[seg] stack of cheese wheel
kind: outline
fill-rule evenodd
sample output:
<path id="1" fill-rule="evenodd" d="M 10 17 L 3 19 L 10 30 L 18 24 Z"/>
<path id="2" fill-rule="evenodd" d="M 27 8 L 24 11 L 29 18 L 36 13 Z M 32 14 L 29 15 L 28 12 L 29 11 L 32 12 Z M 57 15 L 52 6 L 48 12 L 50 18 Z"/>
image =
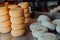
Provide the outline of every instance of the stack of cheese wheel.
<path id="1" fill-rule="evenodd" d="M 24 9 L 24 13 L 25 19 L 25 23 L 30 23 L 31 18 L 30 17 L 29 7 L 29 3 L 27 2 L 22 2 L 18 4 L 20 7 Z"/>
<path id="2" fill-rule="evenodd" d="M 24 14 L 24 10 L 21 8 L 13 8 L 15 9 L 10 9 L 9 14 L 10 15 L 11 27 L 12 28 L 11 33 L 12 36 L 17 37 L 23 35 L 25 32 L 25 28 L 24 30 L 25 26 L 25 22 L 24 24 L 25 19 Z"/>
<path id="3" fill-rule="evenodd" d="M 0 7 L 0 32 L 3 33 L 7 33 L 11 31 L 11 23 L 9 19 L 10 19 L 10 16 L 8 14 L 9 11 L 7 7 Z"/>

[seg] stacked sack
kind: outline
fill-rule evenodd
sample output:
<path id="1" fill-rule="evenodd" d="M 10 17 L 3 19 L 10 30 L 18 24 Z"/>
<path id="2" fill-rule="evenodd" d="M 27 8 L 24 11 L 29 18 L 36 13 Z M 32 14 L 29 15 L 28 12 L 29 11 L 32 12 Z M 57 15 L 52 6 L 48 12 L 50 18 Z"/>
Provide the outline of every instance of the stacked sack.
<path id="1" fill-rule="evenodd" d="M 12 8 L 14 9 L 10 9 L 9 14 L 11 17 L 10 16 L 11 26 L 12 30 L 11 31 L 11 35 L 15 37 L 16 37 L 23 35 L 25 32 L 25 28 L 24 30 L 25 26 L 25 22 L 24 24 L 25 19 L 24 14 L 24 10 L 21 8 Z"/>
<path id="2" fill-rule="evenodd" d="M 24 9 L 24 13 L 25 19 L 25 23 L 30 23 L 31 19 L 30 16 L 29 7 L 29 3 L 27 2 L 22 2 L 18 4 L 20 7 Z"/>
<path id="3" fill-rule="evenodd" d="M 10 16 L 8 15 L 9 9 L 6 7 L 0 7 L 0 32 L 3 33 L 7 33 L 11 31 L 11 23 L 9 19 L 10 19 Z"/>

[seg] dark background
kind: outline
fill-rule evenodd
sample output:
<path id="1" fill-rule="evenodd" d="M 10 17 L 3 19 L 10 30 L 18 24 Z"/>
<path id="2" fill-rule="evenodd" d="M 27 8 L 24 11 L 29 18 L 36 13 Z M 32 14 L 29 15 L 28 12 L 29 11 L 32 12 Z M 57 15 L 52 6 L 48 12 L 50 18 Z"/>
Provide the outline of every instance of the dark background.
<path id="1" fill-rule="evenodd" d="M 16 4 L 20 2 L 29 2 L 32 11 L 49 11 L 49 9 L 50 7 L 54 7 L 60 4 L 59 3 L 60 3 L 59 0 L 0 0 L 0 3 L 9 2 L 9 3 L 16 3 Z M 53 4 L 54 2 L 57 2 L 57 4 Z M 50 5 L 50 4 L 53 4 L 53 5 Z M 49 3 L 50 1 L 51 3 Z M 48 3 L 49 3 L 49 4 Z"/>

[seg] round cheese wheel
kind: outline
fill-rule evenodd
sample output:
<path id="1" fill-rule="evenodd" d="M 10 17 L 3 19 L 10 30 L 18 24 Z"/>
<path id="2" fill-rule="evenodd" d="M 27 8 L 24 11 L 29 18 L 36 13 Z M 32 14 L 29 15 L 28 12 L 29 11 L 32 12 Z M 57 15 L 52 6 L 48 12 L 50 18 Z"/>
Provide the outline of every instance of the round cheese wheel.
<path id="1" fill-rule="evenodd" d="M 25 32 L 25 30 L 11 30 L 11 35 L 15 37 L 17 37 L 23 35 Z"/>
<path id="2" fill-rule="evenodd" d="M 31 19 L 30 17 L 25 19 L 25 23 L 30 23 Z"/>
<path id="3" fill-rule="evenodd" d="M 23 15 L 26 17 L 24 18 L 29 18 L 30 16 L 30 14 L 28 13 Z"/>
<path id="4" fill-rule="evenodd" d="M 53 9 L 57 11 L 59 9 L 55 8 Z"/>
<path id="5" fill-rule="evenodd" d="M 56 30 L 59 34 L 60 32 L 60 25 L 57 25 L 56 28 Z"/>
<path id="6" fill-rule="evenodd" d="M 47 21 L 42 21 L 41 24 L 42 22 L 42 26 L 46 27 L 51 30 L 55 30 L 56 27 L 54 27 L 56 26 L 51 23 Z"/>
<path id="7" fill-rule="evenodd" d="M 0 15 L 4 15 L 8 14 L 9 11 L 7 7 L 0 7 Z"/>
<path id="8" fill-rule="evenodd" d="M 4 16 L 0 16 L 0 23 L 2 21 L 6 21 L 10 19 L 10 16 L 8 15 L 2 15 Z"/>
<path id="9" fill-rule="evenodd" d="M 40 28 L 36 29 L 33 31 L 32 32 L 33 37 L 38 38 L 38 37 L 40 34 L 48 32 L 48 29 L 45 27 L 38 27 Z"/>
<path id="10" fill-rule="evenodd" d="M 60 24 L 60 19 L 56 19 L 52 21 L 53 24 L 58 25 Z"/>
<path id="11" fill-rule="evenodd" d="M 24 8 L 24 13 L 29 13 L 29 8 L 25 9 Z"/>
<path id="12" fill-rule="evenodd" d="M 9 19 L 8 21 L 0 22 L 0 27 L 7 27 L 11 26 L 11 23 Z"/>
<path id="13" fill-rule="evenodd" d="M 27 2 L 22 2 L 20 3 L 17 4 L 22 8 L 25 9 L 29 7 L 29 3 Z"/>
<path id="14" fill-rule="evenodd" d="M 10 9 L 19 8 L 19 6 L 14 4 L 10 5 L 7 7 Z"/>
<path id="15" fill-rule="evenodd" d="M 12 24 L 20 24 L 24 23 L 25 19 L 25 17 L 23 17 L 13 18 L 11 17 L 10 19 Z"/>
<path id="16" fill-rule="evenodd" d="M 35 22 L 31 24 L 30 25 L 30 30 L 32 31 L 40 28 L 41 27 L 41 23 L 39 22 Z"/>
<path id="17" fill-rule="evenodd" d="M 50 10 L 49 14 L 52 15 L 57 13 L 58 11 L 56 8 L 51 10 Z"/>
<path id="18" fill-rule="evenodd" d="M 25 24 L 21 24 L 17 25 L 15 24 L 11 24 L 12 31 L 13 30 L 20 30 L 25 28 Z"/>
<path id="19" fill-rule="evenodd" d="M 3 33 L 7 33 L 11 31 L 11 27 L 0 27 L 0 32 Z"/>
<path id="20" fill-rule="evenodd" d="M 44 33 L 40 35 L 38 39 L 39 40 L 58 40 L 55 34 L 51 33 Z"/>
<path id="21" fill-rule="evenodd" d="M 9 3 L 7 2 L 5 2 L 5 7 L 8 7 L 9 5 Z"/>
<path id="22" fill-rule="evenodd" d="M 57 9 L 60 10 L 60 6 L 58 6 Z"/>
<path id="23" fill-rule="evenodd" d="M 56 13 L 57 12 L 57 8 L 53 8 L 55 9 L 50 10 L 50 13 Z"/>
<path id="24" fill-rule="evenodd" d="M 50 18 L 45 15 L 40 15 L 37 19 L 38 22 L 45 21 L 50 21 Z"/>
<path id="25" fill-rule="evenodd" d="M 12 17 L 17 17 L 24 16 L 24 12 L 22 8 L 14 8 L 16 9 L 12 9 L 9 11 L 9 15 Z"/>

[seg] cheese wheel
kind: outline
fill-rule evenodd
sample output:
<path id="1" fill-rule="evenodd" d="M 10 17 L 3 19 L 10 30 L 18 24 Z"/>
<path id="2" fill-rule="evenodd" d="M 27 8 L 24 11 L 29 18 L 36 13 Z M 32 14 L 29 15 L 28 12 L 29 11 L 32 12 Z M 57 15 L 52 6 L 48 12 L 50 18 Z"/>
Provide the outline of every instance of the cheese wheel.
<path id="1" fill-rule="evenodd" d="M 11 26 L 11 23 L 9 19 L 8 21 L 0 22 L 0 27 L 7 27 Z"/>
<path id="2" fill-rule="evenodd" d="M 42 26 L 46 27 L 51 30 L 55 30 L 56 27 L 54 27 L 56 26 L 51 23 L 47 21 L 42 21 L 41 24 L 42 22 Z"/>
<path id="3" fill-rule="evenodd" d="M 24 13 L 29 13 L 29 8 L 25 9 L 24 8 Z"/>
<path id="4" fill-rule="evenodd" d="M 56 30 L 59 34 L 60 32 L 60 25 L 57 25 L 56 28 Z"/>
<path id="5" fill-rule="evenodd" d="M 53 9 L 57 11 L 59 9 L 55 8 Z"/>
<path id="6" fill-rule="evenodd" d="M 58 6 L 57 9 L 60 10 L 60 6 Z"/>
<path id="7" fill-rule="evenodd" d="M 12 17 L 17 17 L 24 16 L 24 10 L 21 8 L 14 8 L 16 9 L 12 9 L 9 11 L 9 15 Z"/>
<path id="8" fill-rule="evenodd" d="M 60 24 L 60 19 L 56 19 L 52 21 L 53 24 L 58 25 Z"/>
<path id="9" fill-rule="evenodd" d="M 0 27 L 0 32 L 3 33 L 7 33 L 11 31 L 11 27 Z"/>
<path id="10" fill-rule="evenodd" d="M 40 22 L 35 22 L 31 24 L 30 25 L 30 30 L 32 31 L 40 28 L 41 27 L 42 27 Z"/>
<path id="11" fill-rule="evenodd" d="M 11 35 L 15 37 L 17 37 L 23 35 L 25 32 L 24 28 L 23 30 L 11 30 Z"/>
<path id="12" fill-rule="evenodd" d="M 50 15 L 55 14 L 53 13 L 57 13 L 57 9 L 53 9 L 51 10 L 50 11 Z"/>
<path id="13" fill-rule="evenodd" d="M 30 17 L 25 19 L 25 23 L 30 23 L 31 19 Z"/>
<path id="14" fill-rule="evenodd" d="M 20 3 L 17 4 L 22 8 L 25 9 L 29 7 L 29 3 L 27 2 L 22 2 Z"/>
<path id="15" fill-rule="evenodd" d="M 5 7 L 8 7 L 9 5 L 9 3 L 7 2 L 5 2 Z"/>
<path id="16" fill-rule="evenodd" d="M 10 19 L 12 24 L 20 24 L 24 23 L 25 19 L 25 17 L 23 17 L 13 18 L 11 17 Z"/>
<path id="17" fill-rule="evenodd" d="M 26 17 L 24 18 L 29 18 L 30 16 L 30 14 L 28 13 L 23 15 Z"/>
<path id="18" fill-rule="evenodd" d="M 13 30 L 20 30 L 25 28 L 25 24 L 18 24 L 20 25 L 11 24 L 12 31 Z"/>
<path id="19" fill-rule="evenodd" d="M 37 19 L 38 22 L 45 21 L 50 21 L 50 18 L 48 16 L 44 15 L 40 15 Z"/>
<path id="20" fill-rule="evenodd" d="M 10 9 L 19 8 L 19 6 L 14 4 L 10 5 L 7 7 Z"/>
<path id="21" fill-rule="evenodd" d="M 6 21 L 10 19 L 10 16 L 8 15 L 2 15 L 4 16 L 0 16 L 0 23 L 2 21 Z"/>
<path id="22" fill-rule="evenodd" d="M 39 27 L 39 28 L 32 31 L 32 33 L 33 37 L 38 38 L 38 37 L 40 34 L 48 32 L 48 29 L 45 27 Z"/>
<path id="23" fill-rule="evenodd" d="M 55 34 L 51 33 L 45 33 L 41 34 L 41 36 L 37 39 L 40 40 L 58 40 Z"/>
<path id="24" fill-rule="evenodd" d="M 7 7 L 0 7 L 0 15 L 4 15 L 8 14 L 9 11 Z"/>

